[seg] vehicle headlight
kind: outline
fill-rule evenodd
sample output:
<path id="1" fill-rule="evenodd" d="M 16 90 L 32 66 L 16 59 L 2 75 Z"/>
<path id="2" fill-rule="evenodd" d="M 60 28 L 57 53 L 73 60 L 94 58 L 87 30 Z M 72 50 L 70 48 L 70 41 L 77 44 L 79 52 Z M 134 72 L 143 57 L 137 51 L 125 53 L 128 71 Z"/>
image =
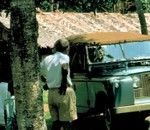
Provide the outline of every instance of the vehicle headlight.
<path id="1" fill-rule="evenodd" d="M 112 78 L 110 81 L 112 85 L 116 88 L 119 88 L 119 79 Z"/>
<path id="2" fill-rule="evenodd" d="M 134 76 L 132 77 L 133 81 L 133 88 L 138 88 L 140 85 L 140 78 L 138 76 Z"/>

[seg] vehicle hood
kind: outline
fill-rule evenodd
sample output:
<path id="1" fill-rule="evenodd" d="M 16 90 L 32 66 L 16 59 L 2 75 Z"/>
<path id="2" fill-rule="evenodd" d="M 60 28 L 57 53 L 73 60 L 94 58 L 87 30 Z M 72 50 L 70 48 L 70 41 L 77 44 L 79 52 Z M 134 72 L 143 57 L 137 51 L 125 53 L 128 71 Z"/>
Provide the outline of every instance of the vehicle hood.
<path id="1" fill-rule="evenodd" d="M 150 66 L 135 66 L 133 67 L 126 67 L 114 69 L 113 67 L 113 69 L 111 68 L 104 69 L 104 68 L 97 67 L 95 68 L 93 67 L 90 72 L 90 75 L 92 75 L 92 77 L 100 77 L 98 76 L 102 77 L 106 77 L 119 76 L 125 76 L 137 74 L 143 73 L 147 73 L 149 72 L 150 74 Z"/>
<path id="2" fill-rule="evenodd" d="M 107 75 L 118 76 L 124 76 L 137 74 L 141 73 L 145 73 L 150 72 L 150 67 L 148 66 L 141 66 L 143 67 L 140 66 L 138 67 L 130 67 L 126 68 L 122 69 L 124 68 L 108 71 L 110 72 L 103 73 L 103 75 Z"/>

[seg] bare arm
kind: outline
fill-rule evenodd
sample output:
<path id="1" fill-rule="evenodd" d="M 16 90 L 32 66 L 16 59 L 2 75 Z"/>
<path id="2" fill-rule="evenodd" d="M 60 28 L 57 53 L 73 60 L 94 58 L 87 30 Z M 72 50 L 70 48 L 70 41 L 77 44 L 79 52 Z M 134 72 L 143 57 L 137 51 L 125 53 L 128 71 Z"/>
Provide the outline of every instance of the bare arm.
<path id="1" fill-rule="evenodd" d="M 59 89 L 59 93 L 62 95 L 65 95 L 67 87 L 67 82 L 68 68 L 68 64 L 63 64 L 62 67 L 62 78 L 61 85 Z"/>

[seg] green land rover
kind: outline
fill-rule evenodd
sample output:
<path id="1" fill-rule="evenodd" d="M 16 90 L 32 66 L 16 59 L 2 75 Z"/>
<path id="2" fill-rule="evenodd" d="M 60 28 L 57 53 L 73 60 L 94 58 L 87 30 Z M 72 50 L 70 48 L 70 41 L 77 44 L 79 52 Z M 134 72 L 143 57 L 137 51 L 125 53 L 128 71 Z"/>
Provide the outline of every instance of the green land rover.
<path id="1" fill-rule="evenodd" d="M 70 58 L 70 62 L 71 74 L 77 98 L 77 108 L 79 117 L 84 118 L 103 117 L 105 121 L 108 130 L 109 130 L 112 122 L 112 115 L 114 114 L 127 113 L 150 110 L 150 35 L 143 35 L 131 32 L 95 32 L 79 35 L 74 35 L 66 38 L 70 41 L 70 53 L 69 51 Z"/>

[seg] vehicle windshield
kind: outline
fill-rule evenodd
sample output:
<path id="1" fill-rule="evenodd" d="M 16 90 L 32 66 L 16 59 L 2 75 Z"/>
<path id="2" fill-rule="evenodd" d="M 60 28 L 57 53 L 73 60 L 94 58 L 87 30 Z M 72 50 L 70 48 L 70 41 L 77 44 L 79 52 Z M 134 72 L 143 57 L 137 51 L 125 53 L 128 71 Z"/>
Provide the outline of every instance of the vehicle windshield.
<path id="1" fill-rule="evenodd" d="M 144 41 L 140 42 L 132 42 L 116 44 L 103 45 L 99 47 L 95 46 L 91 47 L 89 46 L 87 49 L 88 55 L 88 59 L 90 63 L 95 63 L 99 62 L 100 63 L 115 62 L 131 60 L 149 59 L 150 59 L 150 41 Z"/>

